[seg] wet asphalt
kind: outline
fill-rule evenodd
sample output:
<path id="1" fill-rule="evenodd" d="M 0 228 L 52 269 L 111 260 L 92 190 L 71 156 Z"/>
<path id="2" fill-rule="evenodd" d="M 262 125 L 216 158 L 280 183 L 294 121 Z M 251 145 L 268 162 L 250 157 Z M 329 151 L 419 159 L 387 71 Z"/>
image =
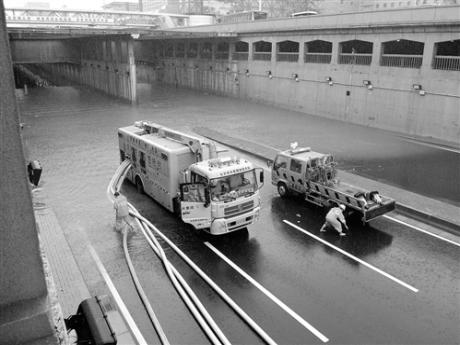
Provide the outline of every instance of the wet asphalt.
<path id="1" fill-rule="evenodd" d="M 385 218 L 373 220 L 368 228 L 358 222 L 350 224 L 351 233 L 343 239 L 332 232 L 318 233 L 324 218 L 324 210 L 309 206 L 297 199 L 282 200 L 270 184 L 267 173 L 262 194 L 261 219 L 250 228 L 226 237 L 210 238 L 196 233 L 146 196 L 137 194 L 129 183 L 123 189 L 131 202 L 212 278 L 279 344 L 321 344 L 320 339 L 210 250 L 208 243 L 226 256 L 309 324 L 335 344 L 454 344 L 459 342 L 460 307 L 459 303 L 460 291 L 459 247 L 433 238 Z M 418 191 L 433 196 L 434 185 L 441 184 L 446 192 L 438 197 L 456 205 L 460 193 L 448 194 L 458 189 L 459 179 L 451 178 L 458 158 L 453 152 L 398 139 L 394 134 L 340 123 L 255 104 L 183 90 L 160 88 L 151 89 L 143 86 L 139 105 L 132 106 L 96 93 L 65 87 L 31 90 L 30 94 L 19 101 L 25 126 L 23 133 L 27 156 L 41 161 L 44 168 L 41 185 L 46 189 L 49 203 L 54 209 L 92 294 L 106 293 L 105 287 L 85 249 L 86 240 L 94 246 L 149 343 L 159 343 L 133 288 L 123 255 L 120 235 L 113 231 L 113 211 L 105 195 L 105 189 L 118 164 L 116 129 L 140 119 L 150 119 L 181 130 L 191 131 L 198 126 L 206 126 L 234 136 L 250 137 L 263 144 L 283 148 L 301 131 L 306 134 L 298 143 L 311 145 L 316 150 L 336 153 L 348 170 L 368 174 L 369 170 L 384 171 L 383 180 L 398 174 L 393 184 L 412 186 L 427 184 L 430 190 Z M 203 344 L 208 343 L 167 279 L 162 266 L 139 233 L 129 238 L 129 249 L 144 286 L 172 344 Z M 165 246 L 167 255 L 193 288 L 232 343 L 256 344 L 263 343 L 230 309 L 169 247 Z M 415 292 L 322 243 L 317 238 L 321 239 L 417 289 Z M 444 179 L 428 184 L 430 175 L 442 171 Z M 282 114 L 286 119 L 272 128 L 270 122 Z M 318 238 L 308 236 L 288 223 L 301 228 Z M 345 132 L 348 140 L 339 140 Z M 426 172 L 410 174 L 414 169 Z M 262 125 L 258 119 L 266 117 Z"/>

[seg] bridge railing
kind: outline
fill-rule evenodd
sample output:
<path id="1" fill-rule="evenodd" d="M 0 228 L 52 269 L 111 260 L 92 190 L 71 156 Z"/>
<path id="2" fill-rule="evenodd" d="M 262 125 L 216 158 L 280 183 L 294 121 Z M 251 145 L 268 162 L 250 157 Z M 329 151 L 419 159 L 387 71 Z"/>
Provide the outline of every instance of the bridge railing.
<path id="1" fill-rule="evenodd" d="M 370 65 L 372 60 L 372 54 L 360 54 L 346 53 L 343 53 L 339 54 L 339 64 L 345 64 L 364 65 Z"/>
<path id="2" fill-rule="evenodd" d="M 278 52 L 276 56 L 277 61 L 293 62 L 297 62 L 299 58 L 299 53 L 293 52 L 295 53 L 289 52 Z"/>
<path id="3" fill-rule="evenodd" d="M 248 60 L 249 58 L 249 53 L 247 52 L 233 52 L 232 56 L 232 60 L 243 61 Z"/>
<path id="4" fill-rule="evenodd" d="M 270 61 L 271 59 L 271 52 L 254 52 L 253 55 L 253 60 Z"/>
<path id="5" fill-rule="evenodd" d="M 330 63 L 332 58 L 332 54 L 330 53 L 305 53 L 304 58 L 304 62 L 307 63 L 319 63 L 328 64 Z"/>
<path id="6" fill-rule="evenodd" d="M 439 55 L 434 57 L 433 64 L 433 69 L 444 70 L 451 70 L 460 71 L 460 56 L 441 56 Z"/>
<path id="7" fill-rule="evenodd" d="M 422 64 L 423 55 L 410 55 L 390 54 L 384 54 L 381 56 L 380 65 L 383 66 L 393 67 L 412 68 L 420 68 Z"/>

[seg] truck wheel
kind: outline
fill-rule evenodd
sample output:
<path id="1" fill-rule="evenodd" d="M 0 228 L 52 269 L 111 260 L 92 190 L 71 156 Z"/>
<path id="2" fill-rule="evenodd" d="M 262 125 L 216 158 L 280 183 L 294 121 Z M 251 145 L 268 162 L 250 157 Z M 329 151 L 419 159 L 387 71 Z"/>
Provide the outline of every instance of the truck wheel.
<path id="1" fill-rule="evenodd" d="M 280 197 L 285 198 L 289 196 L 289 192 L 287 186 L 283 183 L 279 183 L 277 187 Z"/>
<path id="2" fill-rule="evenodd" d="M 136 176 L 136 178 L 135 182 L 137 191 L 139 194 L 143 194 L 145 193 L 144 189 L 143 184 L 139 176 Z"/>

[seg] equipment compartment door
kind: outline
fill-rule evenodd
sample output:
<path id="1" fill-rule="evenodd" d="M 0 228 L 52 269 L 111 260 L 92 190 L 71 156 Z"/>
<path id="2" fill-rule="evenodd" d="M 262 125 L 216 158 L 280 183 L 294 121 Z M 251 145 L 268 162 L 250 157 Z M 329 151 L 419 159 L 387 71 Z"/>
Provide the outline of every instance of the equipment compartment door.
<path id="1" fill-rule="evenodd" d="M 196 229 L 207 228 L 211 226 L 211 210 L 209 206 L 209 198 L 206 196 L 208 192 L 205 185 L 198 183 L 188 183 L 186 184 L 181 184 L 181 207 L 180 211 L 182 220 L 186 223 L 193 225 Z"/>

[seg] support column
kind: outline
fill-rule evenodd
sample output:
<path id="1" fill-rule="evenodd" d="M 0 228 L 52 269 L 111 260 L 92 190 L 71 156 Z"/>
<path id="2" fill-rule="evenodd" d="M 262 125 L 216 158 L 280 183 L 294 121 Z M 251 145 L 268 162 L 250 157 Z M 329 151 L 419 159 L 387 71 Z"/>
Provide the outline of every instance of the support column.
<path id="1" fill-rule="evenodd" d="M 130 39 L 128 42 L 128 67 L 129 73 L 128 77 L 129 87 L 129 92 L 128 99 L 133 103 L 135 103 L 137 99 L 137 92 L 136 87 L 137 89 L 136 68 L 135 62 L 134 47 L 133 40 Z"/>
<path id="2" fill-rule="evenodd" d="M 55 338 L 51 307 L 48 298 L 48 293 L 44 273 L 30 191 L 26 173 L 26 167 L 20 133 L 18 110 L 14 93 L 14 83 L 12 73 L 12 65 L 5 20 L 3 2 L 0 0 L 0 74 L 3 78 L 0 87 L 0 154 L 1 165 L 0 174 L 1 197 L 0 202 L 0 278 L 0 344 L 14 344 L 39 341 L 50 345 Z"/>

